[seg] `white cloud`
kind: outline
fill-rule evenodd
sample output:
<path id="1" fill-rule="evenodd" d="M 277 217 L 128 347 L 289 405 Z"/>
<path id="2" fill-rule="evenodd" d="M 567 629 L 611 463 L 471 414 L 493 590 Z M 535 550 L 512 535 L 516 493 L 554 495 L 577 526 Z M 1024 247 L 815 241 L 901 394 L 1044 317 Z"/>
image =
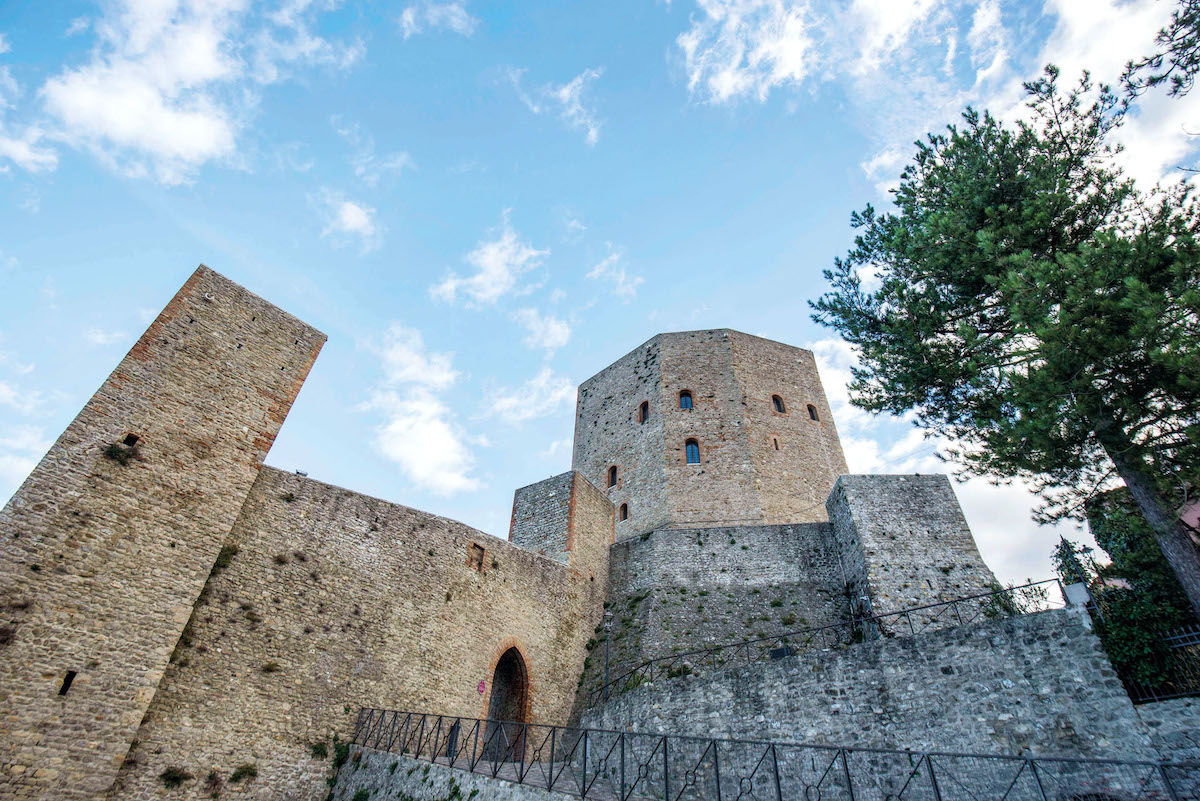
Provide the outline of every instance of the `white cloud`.
<path id="1" fill-rule="evenodd" d="M 474 250 L 466 255 L 465 260 L 477 270 L 474 274 L 464 278 L 451 271 L 443 281 L 431 287 L 430 292 L 434 298 L 453 303 L 461 292 L 467 295 L 477 305 L 492 304 L 515 289 L 518 280 L 522 275 L 539 266 L 548 254 L 549 250 L 539 250 L 520 240 L 510 222 L 509 210 L 504 210 L 497 238 L 479 242 Z"/>
<path id="2" fill-rule="evenodd" d="M 548 459 L 553 459 L 561 453 L 571 454 L 573 445 L 573 441 L 570 437 L 552 441 L 546 449 L 539 452 L 539 456 Z"/>
<path id="3" fill-rule="evenodd" d="M 620 263 L 624 256 L 623 251 L 613 250 L 610 243 L 610 254 L 590 270 L 586 277 L 590 279 L 606 281 L 610 283 L 612 293 L 627 302 L 635 296 L 638 288 L 645 280 L 640 276 L 630 276 Z"/>
<path id="4" fill-rule="evenodd" d="M 419 331 L 394 323 L 378 340 L 364 345 L 379 357 L 384 377 L 360 410 L 380 412 L 383 418 L 376 430 L 375 446 L 384 457 L 398 464 L 408 480 L 421 488 L 444 495 L 478 489 L 482 484 L 470 474 L 475 462 L 471 447 L 479 440 L 471 440 L 456 422 L 451 409 L 437 394 L 452 387 L 460 374 L 453 368 L 453 354 L 429 352 Z"/>
<path id="5" fill-rule="evenodd" d="M 356 176 L 369 186 L 375 186 L 383 176 L 390 174 L 399 174 L 405 169 L 412 169 L 415 165 L 408 152 L 398 151 L 381 156 L 375 154 L 375 145 L 373 137 L 363 133 L 357 124 L 345 124 L 336 116 L 330 120 L 336 132 L 355 149 L 350 162 Z"/>
<path id="6" fill-rule="evenodd" d="M 386 386 L 393 387 L 414 384 L 437 390 L 447 389 L 453 385 L 460 375 L 453 367 L 453 353 L 432 353 L 427 351 L 420 331 L 393 323 L 378 343 L 369 348 L 380 357 Z"/>
<path id="7" fill-rule="evenodd" d="M 9 52 L 11 48 L 6 37 L 3 33 L 0 33 L 0 54 Z"/>
<path id="8" fill-rule="evenodd" d="M 53 150 L 43 144 L 45 137 L 44 131 L 37 125 L 25 125 L 20 133 L 6 134 L 7 125 L 4 118 L 8 111 L 15 108 L 22 93 L 21 87 L 12 75 L 9 66 L 2 66 L 0 70 L 0 172 L 8 172 L 8 167 L 3 162 L 7 160 L 30 172 L 55 169 L 57 162 L 57 157 Z"/>
<path id="9" fill-rule="evenodd" d="M 87 343 L 96 346 L 105 346 L 117 343 L 126 340 L 128 335 L 124 331 L 106 330 L 93 327 L 88 329 L 84 333 L 84 338 Z"/>
<path id="10" fill-rule="evenodd" d="M 525 344 L 532 348 L 543 348 L 551 352 L 567 344 L 571 333 L 570 324 L 551 315 L 544 315 L 534 308 L 521 308 L 513 314 L 514 318 L 528 333 L 524 340 Z"/>
<path id="11" fill-rule="evenodd" d="M 815 23 L 813 10 L 808 2 L 791 2 L 787 0 L 697 0 L 699 14 L 692 16 L 692 27 L 676 39 L 684 56 L 689 90 L 712 102 L 721 103 L 746 97 L 764 100 L 772 89 L 791 83 L 800 84 L 814 67 L 811 51 L 816 46 L 810 35 Z"/>
<path id="12" fill-rule="evenodd" d="M 341 193 L 324 187 L 320 192 L 310 196 L 310 200 L 317 210 L 323 222 L 322 237 L 329 237 L 337 247 L 356 240 L 364 254 L 379 246 L 382 232 L 375 220 L 376 210 L 362 203 L 348 199 Z"/>
<path id="13" fill-rule="evenodd" d="M 589 68 L 566 83 L 559 85 L 548 83 L 530 92 L 525 91 L 521 86 L 521 80 L 526 70 L 508 69 L 508 76 L 523 103 L 534 113 L 539 115 L 547 113 L 555 114 L 570 127 L 585 132 L 585 140 L 588 145 L 595 145 L 598 140 L 601 123 L 594 109 L 585 104 L 584 95 L 589 85 L 603 74 L 603 68 Z"/>
<path id="14" fill-rule="evenodd" d="M 436 2 L 431 0 L 409 5 L 402 12 L 398 20 L 405 40 L 428 29 L 443 28 L 467 37 L 471 36 L 479 23 L 478 19 L 470 15 L 463 2 Z"/>
<path id="15" fill-rule="evenodd" d="M 310 32 L 316 14 L 334 7 L 337 3 L 289 0 L 272 13 L 261 14 L 245 0 L 178 0 L 174 2 L 119 1 L 108 5 L 103 15 L 92 23 L 98 41 L 87 64 L 65 69 L 45 82 L 40 93 L 46 111 L 55 122 L 54 137 L 91 152 L 107 164 L 130 176 L 152 176 L 169 185 L 187 180 L 202 164 L 236 161 L 238 134 L 255 101 L 255 85 L 275 82 L 289 67 L 303 65 L 349 66 L 362 56 L 362 44 L 336 44 Z"/>
<path id="16" fill-rule="evenodd" d="M 565 377 L 557 374 L 548 366 L 544 366 L 537 375 L 515 388 L 501 388 L 489 394 L 490 403 L 485 415 L 499 417 L 507 423 L 516 425 L 528 420 L 547 416 L 563 408 L 573 406 L 576 396 L 576 386 Z"/>
<path id="17" fill-rule="evenodd" d="M 23 415 L 31 415 L 37 412 L 42 406 L 42 398 L 40 393 L 36 391 L 21 391 L 4 381 L 0 381 L 0 406 L 6 406 Z"/>

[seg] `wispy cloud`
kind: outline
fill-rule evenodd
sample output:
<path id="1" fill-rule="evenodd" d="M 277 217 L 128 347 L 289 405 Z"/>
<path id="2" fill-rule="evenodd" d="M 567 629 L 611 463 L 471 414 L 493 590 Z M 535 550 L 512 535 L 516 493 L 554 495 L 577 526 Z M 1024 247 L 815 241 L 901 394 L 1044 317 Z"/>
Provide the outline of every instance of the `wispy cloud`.
<path id="1" fill-rule="evenodd" d="M 515 289 L 519 278 L 542 263 L 550 251 L 537 249 L 520 239 L 510 222 L 510 210 L 505 210 L 498 230 L 494 232 L 495 238 L 482 240 L 464 259 L 477 271 L 468 277 L 461 277 L 452 271 L 440 282 L 429 289 L 434 298 L 450 303 L 454 303 L 461 293 L 478 305 L 492 304 Z"/>
<path id="2" fill-rule="evenodd" d="M 107 330 L 95 327 L 87 329 L 84 333 L 84 340 L 89 344 L 95 346 L 107 346 L 127 340 L 128 336 L 125 332 L 117 330 Z"/>
<path id="3" fill-rule="evenodd" d="M 375 186 L 381 178 L 389 174 L 399 175 L 403 170 L 413 168 L 415 163 L 407 152 L 397 151 L 380 156 L 376 154 L 374 138 L 363 132 L 357 123 L 344 123 L 340 117 L 335 116 L 330 120 L 335 130 L 354 150 L 350 162 L 356 176 L 369 186 Z"/>
<path id="4" fill-rule="evenodd" d="M 323 227 L 321 235 L 330 239 L 336 246 L 357 243 L 362 253 L 366 253 L 381 245 L 382 231 L 376 220 L 376 213 L 375 209 L 363 203 L 349 199 L 343 194 L 329 188 L 323 188 L 309 198 L 321 218 Z"/>
<path id="5" fill-rule="evenodd" d="M 535 89 L 525 90 L 520 83 L 527 70 L 510 68 L 507 73 L 510 81 L 524 104 L 535 114 L 553 114 L 571 128 L 584 131 L 587 145 L 596 145 L 602 124 L 595 110 L 584 101 L 590 83 L 598 79 L 603 73 L 603 68 L 588 69 L 564 84 L 547 83 Z"/>
<path id="6" fill-rule="evenodd" d="M 534 308 L 521 308 L 514 313 L 514 319 L 528 332 L 523 343 L 532 348 L 540 348 L 552 352 L 568 343 L 571 332 L 571 327 L 567 322 L 548 314 L 543 314 Z"/>
<path id="7" fill-rule="evenodd" d="M 407 5 L 398 19 L 404 40 L 430 29 L 446 29 L 469 38 L 474 32 L 480 21 L 468 12 L 463 2 L 436 2 L 432 0 Z"/>
<path id="8" fill-rule="evenodd" d="M 460 376 L 453 366 L 453 354 L 427 351 L 421 332 L 394 322 L 382 335 L 364 346 L 379 358 L 383 378 L 360 409 L 379 413 L 383 418 L 376 430 L 375 446 L 383 456 L 398 465 L 408 480 L 421 488 L 445 495 L 478 489 L 482 485 L 471 474 L 475 461 L 472 451 L 473 441 L 456 421 L 450 407 L 439 394 L 451 388 Z"/>
<path id="9" fill-rule="evenodd" d="M 151 176 L 167 185 L 187 181 L 200 166 L 210 162 L 234 163 L 238 156 L 238 135 L 256 101 L 257 87 L 280 80 L 294 67 L 321 65 L 345 69 L 363 56 L 360 42 L 336 43 L 313 33 L 316 16 L 338 4 L 311 0 L 290 0 L 268 14 L 236 1 L 185 0 L 171 5 L 120 0 L 106 5 L 104 13 L 90 23 L 98 42 L 84 65 L 66 68 L 46 81 L 39 93 L 53 126 L 53 137 L 92 153 L 104 163 L 130 176 Z"/>
<path id="10" fill-rule="evenodd" d="M 644 281 L 643 277 L 629 275 L 621 263 L 624 257 L 624 252 L 609 245 L 610 252 L 608 256 L 594 266 L 587 274 L 586 278 L 607 282 L 610 286 L 610 290 L 613 294 L 627 302 L 635 296 L 638 288 Z"/>
<path id="11" fill-rule="evenodd" d="M 510 424 L 517 425 L 529 420 L 546 416 L 573 405 L 576 397 L 576 387 L 569 379 L 556 373 L 548 366 L 544 366 L 536 375 L 518 387 L 503 387 L 488 393 L 489 403 L 484 416 L 495 416 Z"/>

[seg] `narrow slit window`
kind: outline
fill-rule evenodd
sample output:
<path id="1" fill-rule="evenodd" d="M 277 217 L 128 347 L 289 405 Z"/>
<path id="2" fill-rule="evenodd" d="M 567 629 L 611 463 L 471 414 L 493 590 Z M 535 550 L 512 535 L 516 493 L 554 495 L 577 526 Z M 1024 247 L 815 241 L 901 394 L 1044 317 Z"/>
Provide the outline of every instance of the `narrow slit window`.
<path id="1" fill-rule="evenodd" d="M 808 404 L 807 408 L 810 419 L 814 421 L 819 421 L 819 416 L 816 408 L 813 404 Z"/>
<path id="2" fill-rule="evenodd" d="M 138 435 L 133 433 L 127 433 L 122 441 L 125 446 L 132 447 L 136 446 L 140 439 Z"/>
<path id="3" fill-rule="evenodd" d="M 778 451 L 779 449 L 779 443 L 778 438 L 773 438 L 773 441 L 774 449 Z"/>
<path id="4" fill-rule="evenodd" d="M 62 696 L 68 693 L 77 674 L 77 671 L 70 670 L 72 671 L 67 671 L 59 690 L 58 695 Z"/>
<path id="5" fill-rule="evenodd" d="M 468 565 L 473 569 L 479 572 L 483 572 L 484 559 L 485 555 L 485 549 L 480 545 L 476 543 L 470 543 L 468 550 Z"/>
<path id="6" fill-rule="evenodd" d="M 617 483 L 617 468 L 615 465 L 608 468 L 607 479 L 607 487 L 615 487 Z"/>
<path id="7" fill-rule="evenodd" d="M 700 449 L 697 440 L 693 439 L 688 439 L 685 444 L 686 462 L 689 464 L 700 464 Z"/>
<path id="8" fill-rule="evenodd" d="M 680 410 L 690 410 L 693 408 L 692 395 L 688 390 L 680 391 L 679 400 Z"/>
<path id="9" fill-rule="evenodd" d="M 627 504 L 624 503 L 620 505 L 618 514 L 619 520 L 624 521 L 628 519 L 629 513 Z"/>
<path id="10" fill-rule="evenodd" d="M 644 401 L 640 404 L 638 416 L 639 422 L 643 424 L 649 420 L 650 414 L 650 410 L 648 401 Z"/>
<path id="11" fill-rule="evenodd" d="M 785 413 L 785 407 L 783 399 L 778 395 L 772 395 L 772 401 L 773 407 L 775 412 L 781 414 Z"/>

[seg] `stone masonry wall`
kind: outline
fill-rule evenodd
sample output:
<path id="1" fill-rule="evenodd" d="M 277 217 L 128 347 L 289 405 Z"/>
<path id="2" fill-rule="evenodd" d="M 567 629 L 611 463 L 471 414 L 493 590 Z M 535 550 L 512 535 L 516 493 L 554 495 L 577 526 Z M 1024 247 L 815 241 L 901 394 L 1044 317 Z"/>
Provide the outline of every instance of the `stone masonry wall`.
<path id="1" fill-rule="evenodd" d="M 811 352 L 725 329 L 660 334 L 588 380 L 579 389 L 573 467 L 605 490 L 616 506 L 628 504 L 629 520 L 617 522 L 618 541 L 668 526 L 693 528 L 825 521 L 824 501 L 837 476 L 846 472 L 845 460 Z M 695 438 L 700 450 L 700 463 L 687 464 L 685 443 Z M 691 392 L 691 409 L 680 409 L 680 393 Z M 616 465 L 617 485 L 608 488 L 607 470 Z M 780 395 L 785 411 L 775 411 L 772 396 Z M 650 418 L 641 421 L 639 407 L 647 402 Z M 819 419 L 809 417 L 810 404 Z"/>
<path id="2" fill-rule="evenodd" d="M 612 546 L 608 610 L 613 612 L 608 674 L 613 679 L 646 660 L 712 646 L 845 621 L 849 612 L 844 576 L 826 523 L 811 523 L 792 526 L 733 527 L 712 529 L 664 529 Z M 597 627 L 583 678 L 578 711 L 582 711 L 591 692 L 604 684 L 604 627 Z"/>
<path id="3" fill-rule="evenodd" d="M 854 598 L 869 596 L 872 613 L 881 614 L 989 592 L 998 586 L 993 574 L 984 564 L 946 475 L 847 475 L 839 478 L 826 503 L 835 538 L 847 569 Z"/>
<path id="4" fill-rule="evenodd" d="M 584 481 L 577 486 L 574 569 L 453 521 L 265 467 L 230 535 L 239 551 L 211 576 L 137 736 L 137 742 L 110 799 L 209 798 L 208 776 L 231 797 L 313 799 L 324 798 L 329 760 L 312 758 L 312 745 L 349 736 L 359 707 L 367 706 L 485 717 L 495 663 L 513 645 L 524 656 L 530 680 L 530 722 L 561 722 L 569 715 L 589 633 L 599 620 L 607 586 L 606 551 L 612 539 L 612 505 Z M 173 767 L 194 777 L 168 792 L 159 776 Z M 234 773 L 243 765 L 255 766 L 256 780 L 231 784 Z M 480 570 L 471 563 L 472 544 L 486 549 Z"/>
<path id="5" fill-rule="evenodd" d="M 537 788 L 531 784 L 519 784 L 399 755 L 355 746 L 349 759 L 339 772 L 330 797 L 331 801 L 353 801 L 356 794 L 366 790 L 370 799 L 396 798 L 400 801 L 509 801 L 564 801 L 566 794 Z"/>
<path id="6" fill-rule="evenodd" d="M 630 731 L 883 747 L 993 753 L 1106 757 L 1125 759 L 1157 757 L 1083 610 L 1069 609 L 993 620 L 983 624 L 934 631 L 915 638 L 884 639 L 821 652 L 806 651 L 788 658 L 691 677 L 654 682 L 615 697 L 584 715 L 583 726 Z"/>
<path id="7" fill-rule="evenodd" d="M 1143 704 L 1135 707 L 1139 718 L 1149 731 L 1153 744 L 1166 761 L 1200 763 L 1200 698 L 1181 698 Z"/>
<path id="8" fill-rule="evenodd" d="M 0 514 L 0 798 L 95 799 L 110 786 L 168 665 L 168 659 L 267 452 L 326 337 L 203 266 L 192 275 L 61 436 Z M 121 444 L 130 434 L 137 437 L 136 448 Z"/>
<path id="9" fill-rule="evenodd" d="M 570 544 L 573 484 L 578 474 L 574 470 L 519 489 L 515 491 L 509 538 L 510 542 L 535 553 L 539 553 L 566 564 L 570 553 Z"/>
<path id="10" fill-rule="evenodd" d="M 750 456 L 765 524 L 781 524 L 825 519 L 825 501 L 838 477 L 849 472 L 832 415 L 818 373 L 814 355 L 811 351 L 730 330 L 729 336 L 736 379 L 742 391 Z M 772 402 L 772 395 L 779 395 L 784 403 L 784 413 L 776 412 Z M 814 406 L 818 419 L 811 419 L 808 405 Z"/>

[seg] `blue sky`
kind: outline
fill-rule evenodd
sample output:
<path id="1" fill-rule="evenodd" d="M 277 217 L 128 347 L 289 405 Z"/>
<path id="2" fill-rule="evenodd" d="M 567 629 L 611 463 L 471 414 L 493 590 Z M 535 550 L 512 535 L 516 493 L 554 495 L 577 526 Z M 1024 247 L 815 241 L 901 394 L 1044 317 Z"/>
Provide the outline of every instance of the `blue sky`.
<path id="1" fill-rule="evenodd" d="M 6 498 L 197 264 L 205 263 L 330 335 L 268 461 L 275 466 L 449 516 L 505 537 L 513 489 L 569 468 L 575 385 L 659 331 L 730 327 L 816 350 L 853 472 L 946 472 L 931 442 L 902 420 L 871 418 L 847 406 L 844 385 L 853 353 L 809 319 L 806 301 L 824 291 L 821 271 L 850 246 L 849 213 L 869 202 L 882 206 L 918 135 L 953 121 L 968 102 L 1012 119 L 1020 113 L 1020 83 L 1050 61 L 1112 81 L 1126 60 L 1145 53 L 1173 7 L 1162 0 L 1063 0 L 967 3 L 932 0 L 689 0 L 589 3 L 412 2 L 118 0 L 96 3 L 9 2 L 0 6 L 0 365 L 0 495 Z M 957 489 L 986 558 L 1004 580 L 1046 576 L 1054 532 L 1029 523 L 1026 490 L 973 481 Z M 1197 101 L 1146 97 L 1123 132 L 1125 165 L 1139 181 L 1176 180 L 1194 147 L 1184 128 L 1200 126 Z"/>

